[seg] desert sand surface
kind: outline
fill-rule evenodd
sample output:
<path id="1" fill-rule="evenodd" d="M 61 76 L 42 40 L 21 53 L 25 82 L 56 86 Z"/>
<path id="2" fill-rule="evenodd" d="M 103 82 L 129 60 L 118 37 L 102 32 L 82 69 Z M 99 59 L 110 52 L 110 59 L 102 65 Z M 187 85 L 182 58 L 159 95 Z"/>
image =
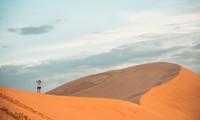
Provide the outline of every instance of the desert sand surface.
<path id="1" fill-rule="evenodd" d="M 46 93 L 48 94 L 77 96 L 90 97 L 95 97 L 108 98 L 124 100 L 133 102 L 139 104 L 141 96 L 143 95 L 152 88 L 167 82 L 175 77 L 179 74 L 181 68 L 179 65 L 170 63 L 162 62 L 154 62 L 156 63 L 151 63 L 139 65 L 119 70 L 116 70 L 98 74 L 87 76 L 73 81 L 65 84 Z"/>
<path id="2" fill-rule="evenodd" d="M 141 105 L 169 119 L 170 120 L 200 120 L 200 75 L 193 72 L 183 67 L 182 67 L 179 75 L 172 80 L 165 84 L 156 87 L 152 89 L 144 95 L 141 99 Z"/>
<path id="3" fill-rule="evenodd" d="M 0 87 L 0 119 L 3 120 L 167 120 L 156 113 L 152 112 L 144 107 L 138 105 L 130 102 L 124 101 L 116 100 L 101 98 L 89 98 L 79 97 L 57 96 L 53 95 L 41 94 L 19 90 L 4 87 Z"/>
<path id="4" fill-rule="evenodd" d="M 83 97 L 52 95 L 46 94 L 42 94 L 20 90 L 17 90 L 12 88 L 0 87 L 0 120 L 200 120 L 200 75 L 189 70 L 181 66 L 179 73 L 169 81 L 162 84 L 158 86 L 152 88 L 143 95 L 140 100 L 141 105 L 136 104 L 128 101 L 112 99 L 104 98 Z"/>

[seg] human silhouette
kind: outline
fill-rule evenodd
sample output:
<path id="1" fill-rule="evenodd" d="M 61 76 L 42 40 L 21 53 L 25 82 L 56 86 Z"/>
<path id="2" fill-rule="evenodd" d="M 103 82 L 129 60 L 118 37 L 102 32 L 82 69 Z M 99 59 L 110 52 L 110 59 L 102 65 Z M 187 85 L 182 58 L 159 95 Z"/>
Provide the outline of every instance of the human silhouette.
<path id="1" fill-rule="evenodd" d="M 41 93 L 41 85 L 42 81 L 41 80 L 37 80 L 36 83 L 38 84 L 37 87 L 37 93 Z"/>

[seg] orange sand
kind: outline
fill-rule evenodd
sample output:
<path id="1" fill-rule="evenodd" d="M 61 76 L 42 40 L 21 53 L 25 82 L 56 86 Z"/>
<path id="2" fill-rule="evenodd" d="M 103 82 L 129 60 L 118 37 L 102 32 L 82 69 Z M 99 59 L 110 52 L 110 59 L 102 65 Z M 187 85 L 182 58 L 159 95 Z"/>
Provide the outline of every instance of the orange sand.
<path id="1" fill-rule="evenodd" d="M 154 88 L 142 97 L 141 101 L 142 106 L 146 107 L 159 114 L 171 120 L 200 120 L 200 75 L 197 74 L 190 71 L 185 68 L 182 67 L 180 74 L 175 78 L 171 81 L 167 83 Z"/>
<path id="2" fill-rule="evenodd" d="M 167 120 L 160 116 L 136 104 L 129 102 L 117 100 L 98 98 L 69 97 L 65 96 L 56 96 L 52 95 L 40 94 L 18 90 L 2 87 L 0 87 L 0 119 L 13 120 L 13 118 L 19 119 L 19 117 L 26 119 L 37 120 L 52 120 L 50 119 L 57 120 Z"/>
<path id="3" fill-rule="evenodd" d="M 181 68 L 180 74 L 169 82 L 154 88 L 149 91 L 142 97 L 141 101 L 141 106 L 130 102 L 118 100 L 102 98 L 94 98 L 62 96 L 49 95 L 45 94 L 41 94 L 8 88 L 4 87 L 0 87 L 0 120 L 15 120 L 13 119 L 22 120 L 200 120 L 200 75 L 192 72 L 184 68 Z"/>

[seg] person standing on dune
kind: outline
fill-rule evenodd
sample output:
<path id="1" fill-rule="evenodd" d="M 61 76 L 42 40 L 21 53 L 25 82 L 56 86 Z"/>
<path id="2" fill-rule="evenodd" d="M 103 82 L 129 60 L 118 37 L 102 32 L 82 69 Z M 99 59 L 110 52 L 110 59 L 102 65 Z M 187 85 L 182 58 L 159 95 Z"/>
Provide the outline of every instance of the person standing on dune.
<path id="1" fill-rule="evenodd" d="M 41 85 L 42 81 L 41 80 L 37 80 L 36 83 L 38 84 L 37 87 L 37 93 L 41 93 Z"/>

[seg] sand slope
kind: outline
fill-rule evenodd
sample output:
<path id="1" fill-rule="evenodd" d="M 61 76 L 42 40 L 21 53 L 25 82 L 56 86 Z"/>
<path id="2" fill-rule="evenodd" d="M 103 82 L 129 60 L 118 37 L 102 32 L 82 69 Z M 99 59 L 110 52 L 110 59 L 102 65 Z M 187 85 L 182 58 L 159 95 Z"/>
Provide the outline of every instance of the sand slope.
<path id="1" fill-rule="evenodd" d="M 200 75 L 192 72 L 182 67 L 179 75 L 171 81 L 167 83 L 160 86 L 154 88 L 142 97 L 141 102 L 142 106 L 144 106 L 153 111 L 158 113 L 163 116 L 170 119 L 171 120 L 200 120 Z"/>
<path id="2" fill-rule="evenodd" d="M 59 96 L 40 94 L 18 90 L 2 87 L 0 87 L 0 120 L 15 120 L 13 119 L 21 120 L 151 120 L 167 120 L 157 114 L 150 111 L 136 104 L 129 102 L 117 100 L 98 98 L 71 97 L 63 96 Z"/>
<path id="3" fill-rule="evenodd" d="M 44 94 L 40 94 L 13 89 L 4 87 L 0 87 L 0 120 L 200 120 L 200 75 L 181 67 L 178 75 L 168 82 L 153 88 L 143 95 L 140 102 L 141 106 L 134 103 L 125 101 L 112 99 L 102 98 L 77 97 L 67 96 L 60 96 Z"/>
<path id="4" fill-rule="evenodd" d="M 99 74 L 92 75 L 75 80 L 71 82 L 65 84 L 46 93 L 48 94 L 77 96 L 92 97 L 97 97 L 108 98 L 124 100 L 129 101 L 136 103 L 139 103 L 141 96 L 147 92 L 147 91 L 156 86 L 167 82 L 172 79 L 178 75 L 180 70 L 180 66 L 175 64 L 162 62 L 155 62 L 157 63 L 152 63 L 144 64 L 127 68 L 119 70 L 111 71 Z"/>

